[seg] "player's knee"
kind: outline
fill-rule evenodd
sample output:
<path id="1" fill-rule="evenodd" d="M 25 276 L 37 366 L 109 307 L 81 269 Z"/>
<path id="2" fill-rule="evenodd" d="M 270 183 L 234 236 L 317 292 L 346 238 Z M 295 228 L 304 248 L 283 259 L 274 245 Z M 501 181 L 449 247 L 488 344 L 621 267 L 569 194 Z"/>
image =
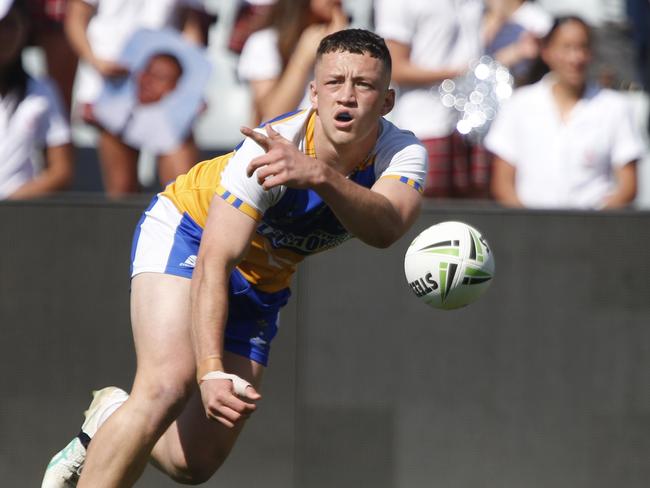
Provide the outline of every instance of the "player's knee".
<path id="1" fill-rule="evenodd" d="M 223 463 L 228 455 L 228 452 L 223 452 L 213 453 L 211 457 L 203 456 L 201 458 L 193 457 L 185 461 L 184 459 L 175 464 L 174 472 L 171 477 L 178 483 L 189 485 L 198 485 L 206 482 L 210 479 Z"/>
<path id="2" fill-rule="evenodd" d="M 133 391 L 132 397 L 136 398 L 147 405 L 148 410 L 154 414 L 158 412 L 160 416 L 175 418 L 179 415 L 188 399 L 190 394 L 190 389 L 184 385 L 179 384 L 160 382 L 148 383 Z"/>

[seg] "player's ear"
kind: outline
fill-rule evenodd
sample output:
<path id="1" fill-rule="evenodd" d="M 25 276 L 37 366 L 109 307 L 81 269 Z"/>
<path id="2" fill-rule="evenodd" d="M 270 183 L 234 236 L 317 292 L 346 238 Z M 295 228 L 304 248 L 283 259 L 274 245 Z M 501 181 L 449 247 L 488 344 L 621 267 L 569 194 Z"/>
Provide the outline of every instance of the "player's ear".
<path id="1" fill-rule="evenodd" d="M 386 115 L 393 109 L 395 102 L 395 92 L 393 88 L 388 88 L 385 95 L 381 113 L 382 116 Z"/>
<path id="2" fill-rule="evenodd" d="M 312 108 L 315 109 L 317 108 L 317 93 L 316 84 L 315 80 L 312 80 L 309 85 L 310 89 L 310 99 Z"/>

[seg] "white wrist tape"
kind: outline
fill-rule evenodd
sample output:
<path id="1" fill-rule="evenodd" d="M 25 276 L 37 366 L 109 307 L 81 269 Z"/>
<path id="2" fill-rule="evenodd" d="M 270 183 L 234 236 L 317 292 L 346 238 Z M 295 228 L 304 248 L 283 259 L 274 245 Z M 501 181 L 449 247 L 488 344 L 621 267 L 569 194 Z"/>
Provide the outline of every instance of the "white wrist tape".
<path id="1" fill-rule="evenodd" d="M 222 371 L 213 371 L 204 375 L 201 379 L 201 381 L 211 380 L 218 379 L 224 379 L 231 380 L 233 384 L 233 388 L 236 395 L 241 396 L 245 396 L 245 391 L 247 387 L 252 385 L 245 380 L 236 375 L 226 373 Z"/>

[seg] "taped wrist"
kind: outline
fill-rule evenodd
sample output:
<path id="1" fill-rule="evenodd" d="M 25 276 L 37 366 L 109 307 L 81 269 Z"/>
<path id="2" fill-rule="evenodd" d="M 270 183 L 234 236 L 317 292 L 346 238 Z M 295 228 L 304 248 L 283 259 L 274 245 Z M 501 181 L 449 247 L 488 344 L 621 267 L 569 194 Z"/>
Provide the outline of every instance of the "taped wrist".
<path id="1" fill-rule="evenodd" d="M 199 383 L 208 380 L 220 379 L 224 379 L 231 380 L 233 384 L 233 388 L 236 395 L 240 396 L 244 396 L 247 387 L 252 385 L 245 380 L 236 375 L 226 373 L 222 371 L 213 371 L 207 373 L 200 378 Z"/>
<path id="2" fill-rule="evenodd" d="M 201 360 L 197 367 L 197 382 L 200 383 L 203 376 L 208 373 L 214 371 L 222 371 L 224 370 L 222 357 L 219 355 L 211 355 Z"/>

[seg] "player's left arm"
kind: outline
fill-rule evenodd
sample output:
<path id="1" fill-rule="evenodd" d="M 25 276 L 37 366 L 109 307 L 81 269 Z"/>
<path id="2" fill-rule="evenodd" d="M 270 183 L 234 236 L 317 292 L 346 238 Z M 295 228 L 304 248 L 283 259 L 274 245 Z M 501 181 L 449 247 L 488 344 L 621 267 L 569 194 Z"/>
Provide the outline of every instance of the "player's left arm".
<path id="1" fill-rule="evenodd" d="M 614 190 L 604 201 L 603 208 L 620 208 L 629 205 L 635 199 L 637 191 L 637 161 L 632 161 L 615 170 L 617 184 Z"/>
<path id="2" fill-rule="evenodd" d="M 419 214 L 421 203 L 421 196 L 418 190 L 395 179 L 381 178 L 369 189 L 355 183 L 334 170 L 327 168 L 328 175 L 318 184 L 313 187 L 333 211 L 347 230 L 365 243 L 374 247 L 385 248 L 397 241 L 411 226 Z"/>
<path id="3" fill-rule="evenodd" d="M 388 247 L 402 236 L 418 216 L 421 204 L 421 196 L 418 190 L 393 178 L 380 178 L 370 190 L 352 181 L 325 163 L 303 154 L 289 141 L 276 132 L 268 125 L 266 136 L 248 128 L 242 128 L 242 133 L 251 138 L 264 149 L 266 154 L 253 159 L 248 166 L 249 178 L 255 172 L 260 185 L 267 190 L 277 186 L 284 185 L 295 188 L 311 188 L 321 196 L 349 232 L 369 245 L 382 248 Z"/>

